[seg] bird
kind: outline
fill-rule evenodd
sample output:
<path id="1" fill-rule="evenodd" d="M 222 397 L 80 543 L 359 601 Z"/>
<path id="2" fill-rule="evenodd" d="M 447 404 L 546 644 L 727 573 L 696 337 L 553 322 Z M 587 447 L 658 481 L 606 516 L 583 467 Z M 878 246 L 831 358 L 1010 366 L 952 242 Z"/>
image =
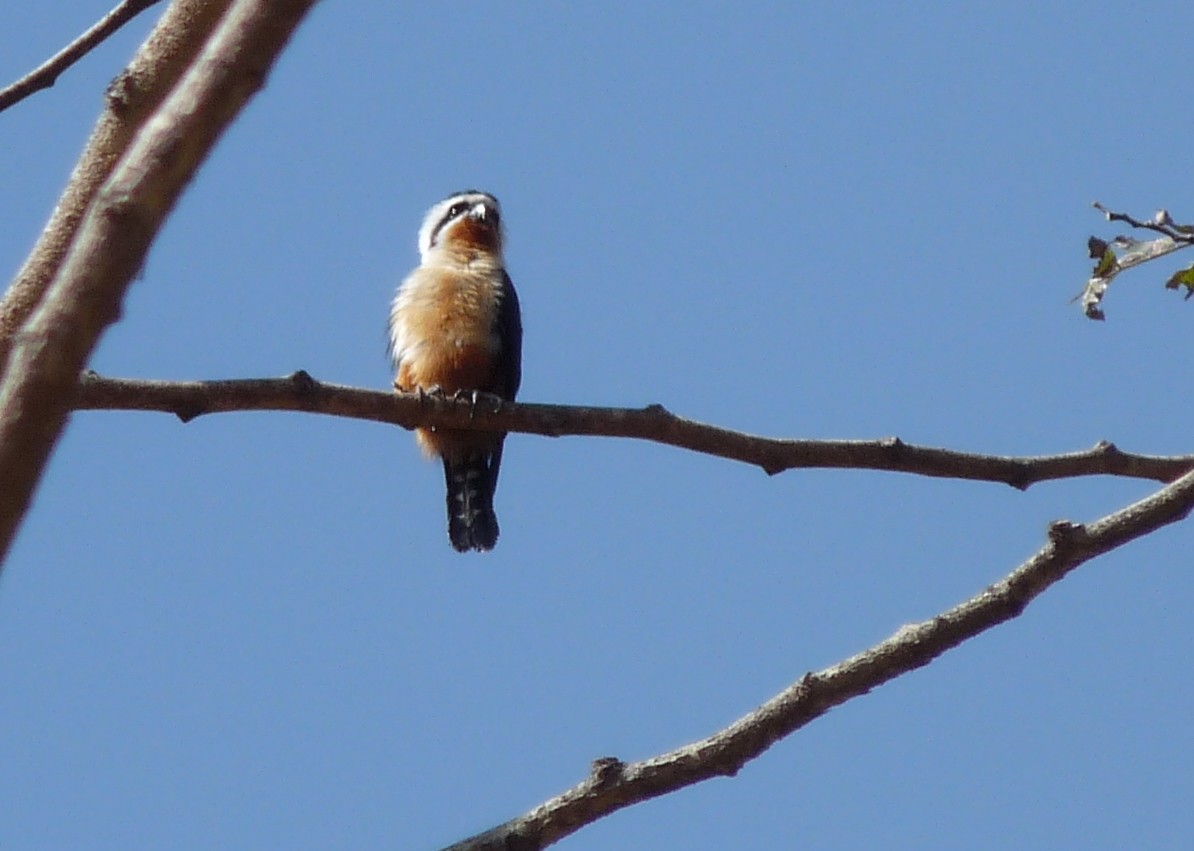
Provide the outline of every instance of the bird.
<path id="1" fill-rule="evenodd" d="M 398 391 L 470 397 L 475 405 L 480 393 L 493 394 L 503 400 L 514 401 L 521 382 L 522 326 L 518 296 L 505 267 L 503 252 L 504 231 L 500 204 L 495 196 L 476 189 L 452 194 L 429 209 L 418 232 L 419 265 L 400 283 L 391 305 L 388 328 L 389 353 L 395 372 L 394 386 Z M 424 427 L 416 430 L 416 441 L 428 457 L 440 457 L 445 475 L 449 542 L 459 552 L 492 550 L 500 534 L 493 505 L 506 433 Z"/>

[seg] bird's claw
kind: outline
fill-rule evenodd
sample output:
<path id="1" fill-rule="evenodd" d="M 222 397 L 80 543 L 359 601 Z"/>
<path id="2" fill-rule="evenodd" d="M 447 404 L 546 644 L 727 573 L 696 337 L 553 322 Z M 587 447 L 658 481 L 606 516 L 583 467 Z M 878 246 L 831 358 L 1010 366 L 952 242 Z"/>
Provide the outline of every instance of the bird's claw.
<path id="1" fill-rule="evenodd" d="M 442 388 L 438 385 L 432 385 L 426 388 L 421 385 L 417 385 L 414 391 L 417 396 L 420 406 L 425 406 L 428 398 L 435 397 L 442 397 L 443 393 Z"/>
<path id="2" fill-rule="evenodd" d="M 451 398 L 455 401 L 467 400 L 470 404 L 469 411 L 469 419 L 470 423 L 475 420 L 477 405 L 481 395 L 479 391 L 475 390 L 458 389 Z"/>

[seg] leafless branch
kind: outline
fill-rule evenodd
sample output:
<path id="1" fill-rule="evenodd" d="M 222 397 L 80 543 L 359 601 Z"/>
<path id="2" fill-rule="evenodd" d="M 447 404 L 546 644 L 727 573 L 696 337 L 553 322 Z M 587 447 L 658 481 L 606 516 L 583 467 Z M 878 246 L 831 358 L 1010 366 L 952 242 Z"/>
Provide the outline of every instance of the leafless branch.
<path id="1" fill-rule="evenodd" d="M 1128 214 L 1113 211 L 1107 208 L 1099 202 L 1094 202 L 1092 206 L 1104 214 L 1108 222 L 1124 222 L 1134 228 L 1150 230 L 1168 237 L 1177 242 L 1188 244 L 1194 244 L 1194 235 L 1189 228 L 1184 228 L 1175 224 L 1167 211 L 1161 210 L 1149 221 L 1140 220 Z"/>
<path id="2" fill-rule="evenodd" d="M 38 91 L 52 87 L 61 74 L 142 11 L 161 0 L 123 0 L 103 18 L 70 44 L 33 71 L 0 91 L 0 112 Z"/>
<path id="3" fill-rule="evenodd" d="M 537 434 L 548 436 L 583 435 L 642 439 L 759 466 L 770 475 L 795 468 L 860 468 L 911 473 L 926 476 L 1000 482 L 1022 489 L 1041 481 L 1092 475 L 1111 475 L 1171 482 L 1194 467 L 1194 456 L 1167 457 L 1126 454 L 1105 441 L 1086 451 L 1054 455 L 1025 457 L 982 455 L 906 444 L 897 438 L 870 440 L 783 440 L 738 432 L 677 417 L 658 404 L 639 409 L 501 403 L 491 397 L 482 397 L 475 406 L 469 401 L 363 389 L 318 382 L 302 371 L 286 378 L 180 382 L 107 378 L 90 373 L 83 377 L 75 404 L 77 409 L 148 410 L 171 413 L 186 421 L 203 414 L 255 410 L 303 411 L 393 424 L 409 428 L 428 425 Z"/>
<path id="4" fill-rule="evenodd" d="M 123 296 L 169 211 L 224 129 L 264 82 L 270 67 L 315 0 L 237 0 L 186 74 L 136 138 L 96 196 L 49 291 L 16 336 L 0 389 L 0 512 L 0 559 L 7 552 L 50 452 L 61 431 L 77 390 L 79 373 L 102 333 L 118 316 Z"/>
<path id="5" fill-rule="evenodd" d="M 61 266 L 86 211 L 98 189 L 109 176 L 136 133 L 182 77 L 233 0 L 173 0 L 125 70 L 109 86 L 104 109 L 40 238 L 0 302 L 0 376 L 15 334 L 36 308 Z"/>
<path id="6" fill-rule="evenodd" d="M 617 810 L 717 776 L 734 776 L 742 767 L 777 742 L 844 702 L 867 692 L 903 674 L 926 665 L 945 652 L 995 626 L 1019 616 L 1033 599 L 1085 562 L 1187 516 L 1194 505 L 1194 473 L 1190 473 L 1151 496 L 1086 526 L 1060 520 L 1050 525 L 1045 545 L 1002 580 L 970 599 L 928 621 L 903 627 L 888 639 L 832 667 L 806 675 L 761 706 L 710 737 L 647 760 L 626 764 L 611 756 L 595 760 L 587 778 L 569 790 L 505 824 L 451 846 L 445 851 L 529 851 L 542 848 Z"/>

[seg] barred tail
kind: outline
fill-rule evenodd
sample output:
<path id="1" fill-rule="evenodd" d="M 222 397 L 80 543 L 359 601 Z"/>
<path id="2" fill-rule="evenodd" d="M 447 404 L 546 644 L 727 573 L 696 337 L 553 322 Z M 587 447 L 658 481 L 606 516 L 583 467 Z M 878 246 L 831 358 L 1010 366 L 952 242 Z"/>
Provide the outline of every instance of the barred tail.
<path id="1" fill-rule="evenodd" d="M 443 459 L 447 491 L 448 535 L 452 546 L 459 552 L 492 550 L 499 536 L 499 526 L 493 507 L 493 501 L 501 455 L 500 447 L 496 453 L 475 453 L 462 460 Z"/>

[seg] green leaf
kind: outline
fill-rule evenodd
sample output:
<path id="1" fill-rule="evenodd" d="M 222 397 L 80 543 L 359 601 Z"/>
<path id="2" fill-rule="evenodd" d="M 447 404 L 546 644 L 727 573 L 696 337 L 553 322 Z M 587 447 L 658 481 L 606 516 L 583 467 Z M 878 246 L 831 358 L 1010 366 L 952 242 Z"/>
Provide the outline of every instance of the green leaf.
<path id="1" fill-rule="evenodd" d="M 1166 288 L 1171 289 L 1177 289 L 1182 286 L 1186 287 L 1187 291 L 1184 297 L 1187 300 L 1194 296 L 1194 264 L 1173 274 L 1165 284 Z"/>

